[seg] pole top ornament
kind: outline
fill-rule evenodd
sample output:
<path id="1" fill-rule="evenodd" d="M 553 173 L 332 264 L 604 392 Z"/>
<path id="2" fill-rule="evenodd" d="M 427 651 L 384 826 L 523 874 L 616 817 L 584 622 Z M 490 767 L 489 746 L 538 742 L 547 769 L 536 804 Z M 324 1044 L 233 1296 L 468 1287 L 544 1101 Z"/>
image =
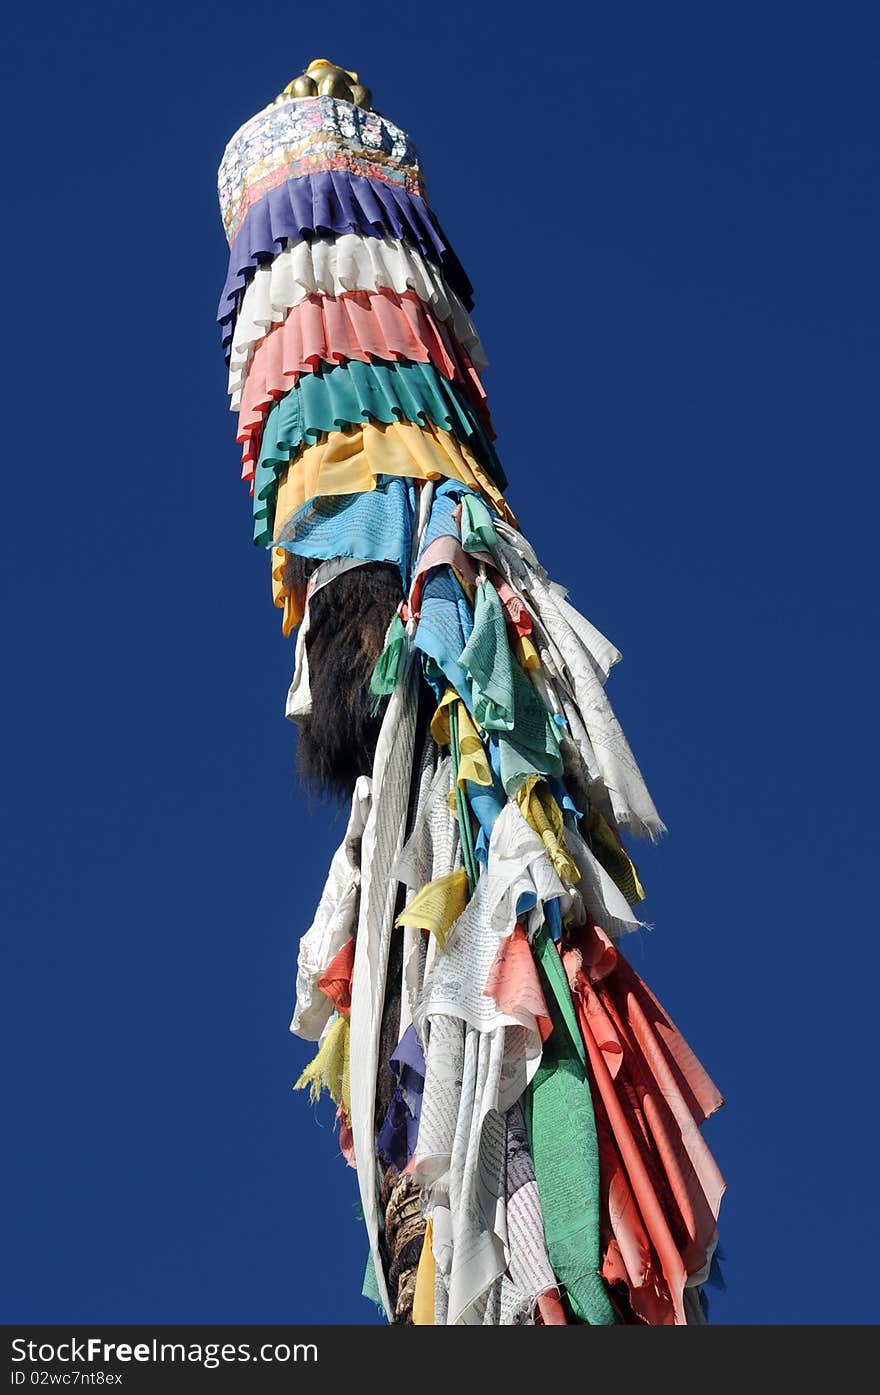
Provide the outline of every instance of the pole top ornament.
<path id="1" fill-rule="evenodd" d="M 372 105 L 372 95 L 369 89 L 359 82 L 358 73 L 343 68 L 324 58 L 317 58 L 309 63 L 302 73 L 291 80 L 283 90 L 282 97 L 304 98 L 318 96 L 329 96 L 348 101 L 366 110 L 370 110 Z"/>

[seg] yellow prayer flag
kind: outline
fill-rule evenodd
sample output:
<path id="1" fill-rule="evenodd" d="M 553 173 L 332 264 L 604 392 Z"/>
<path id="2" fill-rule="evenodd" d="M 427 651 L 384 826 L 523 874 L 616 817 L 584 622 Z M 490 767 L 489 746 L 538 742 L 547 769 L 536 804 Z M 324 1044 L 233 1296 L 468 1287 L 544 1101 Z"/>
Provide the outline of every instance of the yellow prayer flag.
<path id="1" fill-rule="evenodd" d="M 435 1297 L 435 1262 L 433 1254 L 433 1224 L 432 1217 L 428 1217 L 417 1271 L 413 1302 L 412 1319 L 414 1325 L 434 1325 Z"/>
<path id="2" fill-rule="evenodd" d="M 435 935 L 439 945 L 443 949 L 450 928 L 463 912 L 468 902 L 469 890 L 467 874 L 463 867 L 433 880 L 420 889 L 396 919 L 396 926 L 408 926 L 426 930 Z"/>

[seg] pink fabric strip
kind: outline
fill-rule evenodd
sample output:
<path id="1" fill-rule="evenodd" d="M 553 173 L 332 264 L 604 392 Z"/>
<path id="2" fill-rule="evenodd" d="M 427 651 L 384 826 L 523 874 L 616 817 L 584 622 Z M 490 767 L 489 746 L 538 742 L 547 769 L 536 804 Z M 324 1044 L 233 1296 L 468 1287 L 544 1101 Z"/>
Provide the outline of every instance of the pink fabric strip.
<path id="1" fill-rule="evenodd" d="M 465 552 L 458 541 L 450 535 L 443 535 L 430 544 L 423 554 L 412 582 L 408 603 L 408 617 L 419 619 L 422 592 L 427 573 L 435 567 L 450 565 L 466 583 L 477 585 L 477 564 L 481 563 L 486 567 L 504 608 L 510 637 L 529 635 L 532 630 L 532 618 L 522 599 L 498 573 L 492 556 L 485 552 Z"/>
<path id="2" fill-rule="evenodd" d="M 435 539 L 425 550 L 420 560 L 418 569 L 412 581 L 408 604 L 410 618 L 418 620 L 420 613 L 421 595 L 428 572 L 441 566 L 451 566 L 464 581 L 471 585 L 476 585 L 477 572 L 474 562 L 474 554 L 466 554 L 458 541 L 447 533 Z"/>
<path id="3" fill-rule="evenodd" d="M 493 999 L 501 1011 L 522 1021 L 524 1016 L 534 1018 L 542 1042 L 546 1041 L 553 1030 L 553 1024 L 549 1014 L 529 942 L 524 930 L 518 922 L 511 935 L 503 938 L 488 973 L 483 993 Z"/>

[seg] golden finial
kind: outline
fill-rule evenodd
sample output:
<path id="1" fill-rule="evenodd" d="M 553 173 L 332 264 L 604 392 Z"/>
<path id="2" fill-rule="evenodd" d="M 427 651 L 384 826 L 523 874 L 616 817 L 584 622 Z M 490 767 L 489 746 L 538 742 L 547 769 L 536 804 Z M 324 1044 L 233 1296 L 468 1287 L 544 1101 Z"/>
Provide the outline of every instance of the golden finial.
<path id="1" fill-rule="evenodd" d="M 323 58 L 311 61 L 300 75 L 294 78 L 283 90 L 282 97 L 302 98 L 326 95 L 348 101 L 367 110 L 371 109 L 372 93 L 359 82 L 357 73 L 343 68 Z"/>

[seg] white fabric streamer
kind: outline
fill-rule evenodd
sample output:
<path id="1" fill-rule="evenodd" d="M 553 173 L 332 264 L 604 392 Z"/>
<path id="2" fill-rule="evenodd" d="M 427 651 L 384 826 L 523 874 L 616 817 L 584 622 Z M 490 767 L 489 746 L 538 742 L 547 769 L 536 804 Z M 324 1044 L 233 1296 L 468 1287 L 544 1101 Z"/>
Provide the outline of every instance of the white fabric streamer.
<path id="1" fill-rule="evenodd" d="M 566 846 L 581 874 L 581 880 L 577 883 L 576 892 L 595 921 L 613 942 L 625 934 L 641 928 L 646 928 L 646 923 L 639 920 L 634 914 L 625 897 L 603 866 L 596 859 L 585 841 L 576 830 L 566 826 L 564 833 Z"/>
<path id="2" fill-rule="evenodd" d="M 387 974 L 388 951 L 393 925 L 397 882 L 391 871 L 404 843 L 418 699 L 418 676 L 410 654 L 404 652 L 397 686 L 389 701 L 379 735 L 372 776 L 373 802 L 362 839 L 362 874 L 351 1004 L 351 1123 L 363 1215 L 369 1237 L 379 1294 L 387 1313 L 392 1312 L 379 1249 L 378 1182 L 374 1131 L 375 1093 L 379 1059 L 379 1040 Z"/>
<path id="3" fill-rule="evenodd" d="M 293 677 L 288 692 L 284 714 L 290 721 L 297 722 L 311 714 L 312 708 L 307 648 L 306 642 L 310 626 L 309 603 L 313 595 L 345 572 L 367 564 L 363 559 L 342 557 L 322 562 L 309 579 L 303 618 L 299 628 L 295 648 Z"/>
<path id="4" fill-rule="evenodd" d="M 578 742 L 578 727 L 584 728 L 588 739 L 581 754 L 588 771 L 593 761 L 609 801 L 618 827 L 632 834 L 654 839 L 666 831 L 621 727 L 603 689 L 610 667 L 621 657 L 613 645 L 564 599 L 564 590 L 550 581 L 527 541 L 516 530 L 500 519 L 494 522 L 500 543 L 491 549 L 504 575 L 525 600 L 555 652 L 553 666 L 574 704 L 566 703 L 564 693 L 558 693 L 568 719 L 573 706 L 578 710 L 571 725 L 573 738 Z"/>
<path id="5" fill-rule="evenodd" d="M 349 819 L 344 838 L 332 859 L 327 879 L 311 927 L 301 938 L 298 955 L 295 1008 L 289 1031 L 309 1040 L 318 1041 L 333 1011 L 333 1006 L 329 999 L 315 988 L 317 980 L 353 932 L 357 921 L 358 899 L 361 880 L 361 840 L 371 809 L 371 780 L 362 775 L 356 782 Z"/>
<path id="6" fill-rule="evenodd" d="M 518 1101 L 537 1068 L 542 1050 L 539 1024 L 527 1010 L 515 1016 L 502 1012 L 483 988 L 503 937 L 512 933 L 518 919 L 534 932 L 543 921 L 543 904 L 550 899 L 562 899 L 567 909 L 572 899 L 552 867 L 546 848 L 512 802 L 498 816 L 490 840 L 488 864 L 464 913 L 452 927 L 443 952 L 434 953 L 414 1020 L 427 1036 L 426 1077 L 413 1177 L 425 1187 L 425 1211 L 433 1217 L 438 1281 L 446 1290 L 435 1297 L 435 1312 L 444 1311 L 447 1323 L 482 1324 L 491 1289 L 507 1271 L 510 1260 L 505 1188 L 506 1114 Z"/>
<path id="7" fill-rule="evenodd" d="M 439 1306 L 444 1324 L 481 1322 L 480 1300 L 508 1267 L 505 1180 L 506 1122 L 498 1107 L 505 1048 L 505 1028 L 485 1033 L 466 1027 L 463 1021 L 440 1015 L 432 1020 L 414 1178 L 424 1185 L 423 1207 L 433 1219 L 436 1271 L 435 1320 Z"/>
<path id="8" fill-rule="evenodd" d="M 461 867 L 462 861 L 457 822 L 447 804 L 446 797 L 452 787 L 452 762 L 449 756 L 440 758 L 437 746 L 428 733 L 411 834 L 391 872 L 407 889 L 407 904 L 422 886 Z M 427 961 L 425 940 L 419 928 L 408 926 L 403 928 L 403 960 L 399 1039 L 413 1021 L 422 990 Z M 420 1042 L 424 1051 L 426 1042 L 423 1037 Z M 439 761 L 435 771 L 433 761 Z"/>

